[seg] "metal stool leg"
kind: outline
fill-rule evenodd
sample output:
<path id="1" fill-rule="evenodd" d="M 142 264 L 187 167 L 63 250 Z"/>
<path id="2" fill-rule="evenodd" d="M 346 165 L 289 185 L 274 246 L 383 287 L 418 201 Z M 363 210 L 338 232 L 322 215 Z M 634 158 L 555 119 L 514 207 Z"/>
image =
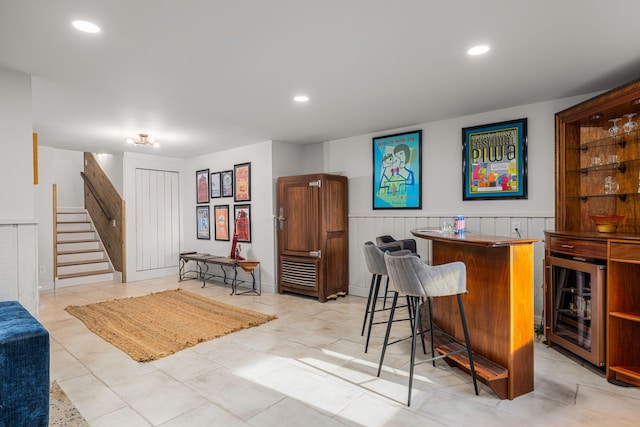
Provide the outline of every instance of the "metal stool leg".
<path id="1" fill-rule="evenodd" d="M 370 336 L 373 324 L 375 310 L 376 308 L 376 302 L 378 298 L 380 284 L 382 276 L 378 275 L 375 284 L 373 297 L 371 303 L 370 315 L 368 331 L 366 340 L 365 349 L 365 353 L 367 353 Z"/>
<path id="2" fill-rule="evenodd" d="M 412 297 L 413 301 L 413 304 L 415 304 L 415 314 L 414 321 L 415 325 L 412 336 L 411 357 L 410 370 L 408 392 L 408 398 L 407 405 L 410 406 L 413 379 L 415 363 L 416 339 L 419 327 L 420 322 L 419 301 L 419 297 Z"/>
<path id="3" fill-rule="evenodd" d="M 361 336 L 364 336 L 364 333 L 366 324 L 367 316 L 369 315 L 369 311 L 371 303 L 372 295 L 374 290 L 374 286 L 376 277 L 375 273 L 374 275 L 373 273 L 370 288 L 370 290 L 367 302 L 363 322 Z"/>
<path id="4" fill-rule="evenodd" d="M 395 291 L 393 300 L 390 314 L 388 322 L 380 360 L 378 369 L 377 376 L 380 377 L 382 367 L 385 354 L 389 339 L 391 329 L 393 322 L 398 297 L 398 293 Z"/>
<path id="5" fill-rule="evenodd" d="M 478 393 L 478 388 L 476 379 L 476 375 L 471 346 L 468 331 L 464 309 L 461 294 L 458 294 L 457 296 L 462 325 L 464 333 L 467 352 L 470 364 L 470 369 L 473 381 L 476 396 Z"/>

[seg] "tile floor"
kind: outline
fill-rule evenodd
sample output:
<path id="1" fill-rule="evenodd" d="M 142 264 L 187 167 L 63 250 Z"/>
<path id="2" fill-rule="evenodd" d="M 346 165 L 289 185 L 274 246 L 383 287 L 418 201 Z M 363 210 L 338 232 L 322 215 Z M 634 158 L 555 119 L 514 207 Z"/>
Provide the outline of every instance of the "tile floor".
<path id="1" fill-rule="evenodd" d="M 381 379 L 375 376 L 385 326 L 375 326 L 368 355 L 364 353 L 364 339 L 359 335 L 366 299 L 351 295 L 322 304 L 312 299 L 295 295 L 229 296 L 229 286 L 212 283 L 201 289 L 196 281 L 180 282 L 174 277 L 123 284 L 108 283 L 70 287 L 42 292 L 40 300 L 40 320 L 51 333 L 51 379 L 56 380 L 92 426 L 306 426 L 516 426 L 636 426 L 640 417 L 640 389 L 619 387 L 610 384 L 600 375 L 541 343 L 535 344 L 535 391 L 512 401 L 498 399 L 488 387 L 479 383 L 480 395 L 475 397 L 469 376 L 439 360 L 436 367 L 426 363 L 417 367 L 411 407 L 406 407 L 408 352 L 410 343 L 390 347 Z M 198 345 L 154 362 L 138 363 L 86 329 L 82 323 L 64 311 L 64 307 L 110 299 L 141 295 L 178 287 L 245 308 L 279 315 L 277 320 Z M 395 328 L 400 336 L 410 328 L 399 322 Z"/>

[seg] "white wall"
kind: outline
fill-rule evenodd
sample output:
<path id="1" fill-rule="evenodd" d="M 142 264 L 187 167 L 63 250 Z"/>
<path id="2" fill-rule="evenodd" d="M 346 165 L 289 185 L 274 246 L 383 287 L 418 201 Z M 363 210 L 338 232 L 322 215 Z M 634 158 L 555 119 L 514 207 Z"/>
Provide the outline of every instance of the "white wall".
<path id="1" fill-rule="evenodd" d="M 198 240 L 196 236 L 196 190 L 195 175 L 197 170 L 208 169 L 210 173 L 219 171 L 232 170 L 235 164 L 251 162 L 251 201 L 246 203 L 251 204 L 251 243 L 242 243 L 242 257 L 259 259 L 263 292 L 275 292 L 274 267 L 275 254 L 273 193 L 274 189 L 272 168 L 273 144 L 270 140 L 261 143 L 189 159 L 185 162 L 185 178 L 183 182 L 184 206 L 184 245 L 180 247 L 184 251 L 193 251 L 226 256 L 230 254 L 231 241 L 215 241 L 214 230 L 211 226 L 211 240 Z M 233 229 L 233 213 L 234 201 L 233 197 L 210 199 L 209 203 L 211 214 L 215 205 L 229 205 L 230 213 L 230 234 L 232 239 Z"/>
<path id="2" fill-rule="evenodd" d="M 0 68 L 0 198 L 1 202 L 0 207 L 0 300 L 17 300 L 35 317 L 38 313 L 38 255 L 37 232 L 38 226 L 35 217 L 35 200 L 36 194 L 33 180 L 32 109 L 31 77 L 26 74 Z"/>
<path id="3" fill-rule="evenodd" d="M 511 222 L 520 221 L 523 237 L 536 238 L 535 251 L 535 310 L 538 318 L 542 310 L 542 286 L 543 230 L 554 227 L 555 198 L 554 149 L 555 143 L 554 114 L 591 96 L 586 95 L 533 104 L 446 120 L 322 143 L 325 171 L 344 174 L 349 177 L 350 251 L 350 293 L 365 296 L 370 282 L 361 248 L 362 243 L 382 234 L 391 234 L 398 238 L 411 236 L 409 230 L 420 226 L 439 227 L 441 218 L 460 214 L 467 216 L 467 228 L 472 232 L 497 235 L 511 235 Z M 520 118 L 528 118 L 528 200 L 462 201 L 462 128 Z M 422 210 L 381 211 L 372 209 L 372 137 L 419 129 L 423 130 L 422 153 Z M 418 242 L 422 257 L 430 258 L 429 247 L 426 242 Z"/>
<path id="4" fill-rule="evenodd" d="M 59 149 L 55 149 L 53 153 L 54 173 L 54 181 L 57 185 L 57 206 L 68 208 L 84 208 L 84 182 L 80 174 L 84 169 L 84 153 L 81 151 L 75 151 Z M 46 140 L 41 141 L 46 146 Z"/>
<path id="5" fill-rule="evenodd" d="M 36 187 L 36 215 L 39 221 L 38 234 L 38 253 L 39 275 L 39 286 L 43 289 L 52 289 L 54 285 L 53 274 L 53 185 L 55 182 L 55 160 L 54 162 L 56 149 L 49 147 L 39 145 L 38 149 L 39 165 L 39 183 Z"/>
<path id="6" fill-rule="evenodd" d="M 96 159 L 122 198 L 124 190 L 123 189 L 123 154 L 116 154 L 100 153 L 94 155 Z"/>
<path id="7" fill-rule="evenodd" d="M 0 218 L 34 218 L 35 210 L 33 175 L 32 122 L 31 79 L 30 75 L 0 68 L 0 148 L 3 154 L 0 158 L 0 198 Z"/>

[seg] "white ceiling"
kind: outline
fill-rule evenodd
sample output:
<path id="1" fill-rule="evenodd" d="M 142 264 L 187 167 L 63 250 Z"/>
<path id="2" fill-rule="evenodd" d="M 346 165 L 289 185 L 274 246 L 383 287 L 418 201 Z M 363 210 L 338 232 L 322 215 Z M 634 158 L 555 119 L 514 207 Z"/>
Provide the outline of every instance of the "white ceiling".
<path id="1" fill-rule="evenodd" d="M 0 0 L 0 67 L 32 74 L 34 128 L 42 145 L 75 150 L 116 153 L 128 150 L 184 158 L 268 140 L 308 144 L 608 89 L 640 76 L 640 0 L 467 0 L 461 1 L 385 0 Z M 129 146 L 124 140 L 141 132 L 148 132 L 161 144 L 160 148 Z M 77 18 L 97 23 L 103 31 L 95 35 L 80 33 L 70 25 Z M 468 57 L 465 50 L 478 43 L 491 44 L 491 52 L 481 57 Z M 305 105 L 294 104 L 292 96 L 304 92 L 312 99 Z"/>

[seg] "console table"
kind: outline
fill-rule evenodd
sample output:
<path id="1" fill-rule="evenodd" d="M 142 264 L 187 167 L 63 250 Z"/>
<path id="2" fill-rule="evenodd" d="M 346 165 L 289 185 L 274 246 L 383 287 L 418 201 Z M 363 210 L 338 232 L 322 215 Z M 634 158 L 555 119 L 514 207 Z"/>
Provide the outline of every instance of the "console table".
<path id="1" fill-rule="evenodd" d="M 415 229 L 410 232 L 417 237 L 432 241 L 433 264 L 437 265 L 460 260 L 466 265 L 468 294 L 463 297 L 477 377 L 481 381 L 489 386 L 502 399 L 512 399 L 532 391 L 534 387 L 533 345 L 534 341 L 533 286 L 533 244 L 537 239 L 516 239 L 508 237 L 482 235 L 466 232 L 461 234 L 445 233 L 435 230 Z M 433 342 L 439 353 L 443 354 L 454 348 L 464 339 L 455 297 L 439 297 L 432 300 L 433 322 L 445 333 L 444 338 Z M 445 359 L 450 364 L 469 372 L 469 364 L 465 354 L 458 354 Z"/>
<path id="2" fill-rule="evenodd" d="M 202 281 L 202 287 L 206 286 L 206 280 L 213 278 L 222 278 L 225 285 L 229 277 L 231 282 L 232 290 L 231 295 L 253 294 L 260 295 L 261 289 L 260 262 L 252 259 L 244 260 L 238 260 L 223 256 L 194 252 L 184 252 L 180 254 L 179 281 L 194 279 Z M 251 281 L 238 278 L 238 267 L 251 277 Z M 251 288 L 238 292 L 238 283 L 247 283 L 251 284 Z M 210 266 L 220 266 L 221 274 L 217 274 L 214 270 L 210 270 Z M 195 269 L 188 269 L 188 262 L 195 262 Z M 256 281 L 255 272 L 257 271 L 260 278 Z M 227 273 L 229 269 L 230 277 Z"/>

